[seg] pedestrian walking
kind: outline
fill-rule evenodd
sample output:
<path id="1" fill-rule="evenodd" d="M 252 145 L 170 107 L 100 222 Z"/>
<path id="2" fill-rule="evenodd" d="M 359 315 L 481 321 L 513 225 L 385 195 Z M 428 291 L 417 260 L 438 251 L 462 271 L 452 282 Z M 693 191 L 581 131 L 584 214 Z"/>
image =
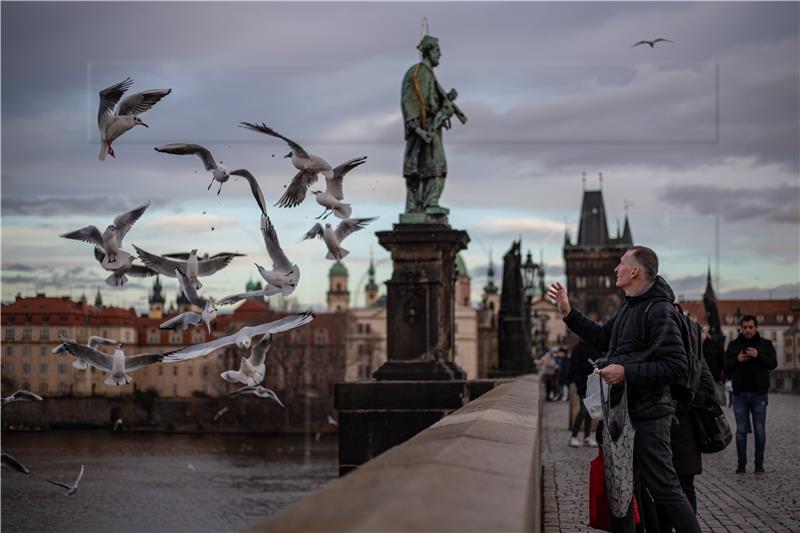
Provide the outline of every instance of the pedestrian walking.
<path id="1" fill-rule="evenodd" d="M 747 461 L 747 429 L 752 416 L 752 430 L 754 434 L 755 451 L 754 472 L 758 474 L 764 474 L 764 456 L 766 440 L 766 414 L 768 402 L 768 391 L 770 386 L 769 371 L 777 367 L 777 358 L 775 349 L 771 341 L 760 336 L 756 316 L 746 315 L 740 319 L 740 335 L 728 345 L 723 372 L 732 379 L 732 400 L 736 426 L 736 443 L 738 462 L 736 473 L 745 473 Z"/>
<path id="2" fill-rule="evenodd" d="M 651 494 L 658 508 L 669 515 L 674 526 L 682 533 L 693 533 L 701 531 L 696 516 L 680 484 L 674 467 L 670 439 L 672 417 L 675 411 L 669 389 L 671 383 L 684 383 L 687 378 L 687 359 L 680 332 L 680 318 L 673 306 L 674 292 L 658 273 L 658 258 L 654 251 L 642 246 L 633 246 L 625 253 L 615 269 L 616 285 L 625 292 L 625 301 L 615 315 L 601 326 L 570 306 L 567 290 L 559 283 L 552 284 L 548 294 L 555 303 L 568 327 L 599 350 L 607 352 L 607 356 L 598 362 L 601 378 L 612 386 L 612 402 L 623 393 L 612 385 L 623 384 L 627 388 L 628 410 L 635 433 L 633 455 L 633 468 Z M 612 520 L 613 531 L 631 532 L 636 530 L 632 504 L 626 517 Z"/>
<path id="3" fill-rule="evenodd" d="M 583 445 L 597 447 L 597 441 L 591 433 L 592 420 L 583 401 L 586 396 L 587 378 L 594 370 L 594 363 L 602 357 L 602 353 L 585 341 L 581 340 L 573 347 L 570 357 L 569 379 L 576 387 L 580 408 L 572 426 L 572 434 L 568 444 L 572 447 L 581 447 L 581 442 L 578 438 L 578 434 L 583 424 Z"/>

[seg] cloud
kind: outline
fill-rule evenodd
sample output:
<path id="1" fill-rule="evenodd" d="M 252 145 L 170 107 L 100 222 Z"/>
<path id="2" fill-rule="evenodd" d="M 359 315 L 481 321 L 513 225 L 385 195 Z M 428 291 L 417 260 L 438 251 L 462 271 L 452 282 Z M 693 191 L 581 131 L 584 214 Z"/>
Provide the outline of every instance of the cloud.
<path id="1" fill-rule="evenodd" d="M 662 196 L 664 200 L 676 206 L 688 208 L 696 213 L 706 215 L 719 213 L 725 221 L 732 222 L 759 218 L 782 224 L 797 224 L 800 217 L 800 187 L 796 185 L 784 185 L 772 187 L 731 188 L 722 186 L 698 184 L 669 184 L 662 189 Z"/>
<path id="2" fill-rule="evenodd" d="M 49 217 L 59 215 L 109 215 L 113 216 L 128 211 L 145 203 L 144 201 L 137 201 L 130 198 L 124 198 L 103 196 L 87 197 L 28 197 L 17 195 L 4 195 L 2 197 L 2 208 L 4 216 L 42 216 Z M 157 199 L 151 203 L 157 205 L 163 202 Z"/>
<path id="3" fill-rule="evenodd" d="M 17 263 L 6 264 L 2 265 L 2 269 L 5 271 L 26 272 L 30 272 L 35 270 L 37 268 L 27 264 Z"/>
<path id="4" fill-rule="evenodd" d="M 183 232 L 202 231 L 207 231 L 212 228 L 216 230 L 235 227 L 239 224 L 235 219 L 209 213 L 198 215 L 165 215 L 140 225 L 142 229 L 155 230 L 153 229 L 169 227 L 174 230 Z"/>
<path id="5" fill-rule="evenodd" d="M 722 292 L 718 294 L 718 298 L 723 299 L 765 299 L 800 298 L 800 287 L 797 283 L 793 284 L 783 284 L 768 288 L 750 287 L 734 289 Z"/>

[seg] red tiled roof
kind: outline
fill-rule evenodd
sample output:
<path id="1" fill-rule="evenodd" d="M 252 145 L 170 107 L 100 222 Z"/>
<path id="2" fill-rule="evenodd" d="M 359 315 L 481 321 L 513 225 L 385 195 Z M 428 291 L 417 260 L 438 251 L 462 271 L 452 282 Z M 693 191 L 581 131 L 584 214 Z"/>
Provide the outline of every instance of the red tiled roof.
<path id="1" fill-rule="evenodd" d="M 3 325 L 31 325 L 74 326 L 89 325 L 106 326 L 131 324 L 137 318 L 134 309 L 108 308 L 98 309 L 94 307 L 72 301 L 69 297 L 48 297 L 43 294 L 28 298 L 19 298 L 13 303 L 2 306 L 2 313 L 0 317 Z"/>
<path id="2" fill-rule="evenodd" d="M 737 310 L 743 315 L 751 315 L 764 318 L 759 320 L 759 325 L 789 325 L 800 318 L 800 313 L 795 309 L 799 301 L 791 299 L 767 300 L 718 300 L 717 305 L 722 325 L 729 325 L 734 323 Z M 680 304 L 682 308 L 701 323 L 705 323 L 707 319 L 705 309 L 702 301 L 681 301 Z M 792 316 L 791 322 L 785 317 Z"/>

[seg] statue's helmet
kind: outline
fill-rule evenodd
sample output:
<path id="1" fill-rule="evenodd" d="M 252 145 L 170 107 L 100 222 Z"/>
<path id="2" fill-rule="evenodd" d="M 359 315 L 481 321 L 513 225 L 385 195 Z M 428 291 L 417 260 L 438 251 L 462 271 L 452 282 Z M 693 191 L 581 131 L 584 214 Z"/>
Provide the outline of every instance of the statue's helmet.
<path id="1" fill-rule="evenodd" d="M 427 51 L 435 47 L 439 46 L 439 39 L 430 35 L 425 35 L 421 40 L 417 47 L 417 49 L 424 54 Z"/>

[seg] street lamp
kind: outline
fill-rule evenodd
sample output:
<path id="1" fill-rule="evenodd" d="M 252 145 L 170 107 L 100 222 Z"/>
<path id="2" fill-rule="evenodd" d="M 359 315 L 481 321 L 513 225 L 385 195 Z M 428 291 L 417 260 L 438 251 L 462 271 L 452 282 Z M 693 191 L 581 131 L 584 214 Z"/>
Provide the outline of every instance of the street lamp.
<path id="1" fill-rule="evenodd" d="M 525 317 L 527 321 L 527 330 L 532 334 L 534 318 L 539 318 L 534 310 L 532 314 L 532 300 L 534 292 L 535 282 L 535 278 L 537 270 L 537 266 L 532 259 L 531 252 L 528 251 L 525 262 L 522 265 L 523 286 L 525 294 L 526 307 L 527 311 Z M 532 345 L 537 346 L 536 340 L 532 338 Z"/>

